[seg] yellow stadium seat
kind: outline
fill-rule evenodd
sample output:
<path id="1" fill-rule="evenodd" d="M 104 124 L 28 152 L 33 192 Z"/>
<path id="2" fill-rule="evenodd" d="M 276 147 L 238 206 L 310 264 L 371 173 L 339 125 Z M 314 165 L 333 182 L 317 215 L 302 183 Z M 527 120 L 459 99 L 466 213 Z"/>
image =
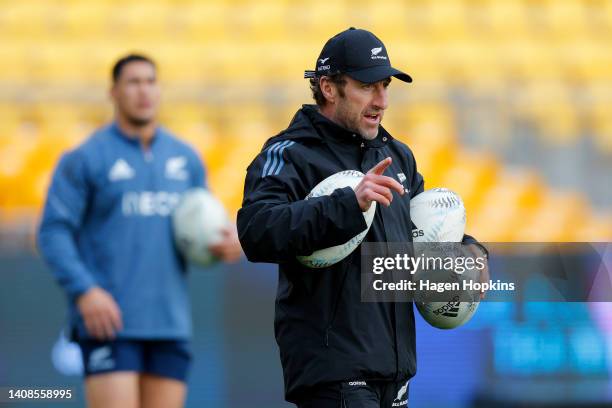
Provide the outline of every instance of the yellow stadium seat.
<path id="1" fill-rule="evenodd" d="M 597 15 L 603 17 L 603 21 L 605 22 L 608 34 L 612 28 L 612 4 L 608 1 L 601 2 L 596 2 L 598 10 L 596 12 Z"/>
<path id="2" fill-rule="evenodd" d="M 355 24 L 351 17 L 350 11 L 354 5 L 343 0 L 331 2 L 324 0 L 311 0 L 307 6 L 299 2 L 291 3 L 287 6 L 287 24 L 290 29 L 289 36 L 292 41 L 298 42 L 307 41 L 317 45 L 314 47 L 316 56 L 325 42 L 331 37 Z"/>
<path id="3" fill-rule="evenodd" d="M 559 50 L 559 64 L 563 66 L 566 73 L 569 78 L 575 81 L 587 82 L 598 81 L 608 81 L 612 80 L 612 71 L 610 67 L 612 63 L 612 45 L 610 45 L 610 38 L 605 36 L 597 36 L 588 41 L 573 41 L 563 45 Z"/>
<path id="4" fill-rule="evenodd" d="M 0 43 L 0 81 L 10 84 L 23 83 L 27 82 L 30 76 L 30 61 L 27 55 L 29 51 L 23 42 L 10 42 L 6 42 Z M 2 35 L 2 31 L 0 28 L 0 35 Z"/>
<path id="5" fill-rule="evenodd" d="M 576 241 L 585 242 L 604 242 L 608 243 L 612 241 L 612 216 L 609 214 L 601 214 L 593 213 L 584 218 L 582 222 L 577 225 L 576 234 Z"/>
<path id="6" fill-rule="evenodd" d="M 495 1 L 484 2 L 483 6 L 487 8 L 485 14 L 487 17 L 487 28 L 488 34 L 494 38 L 503 39 L 513 39 L 526 37 L 527 28 L 525 8 L 522 1 Z"/>
<path id="7" fill-rule="evenodd" d="M 65 84 L 83 83 L 87 79 L 85 63 L 86 60 L 80 48 L 66 44 L 56 44 L 43 47 L 37 47 L 34 43 L 31 46 L 32 59 L 31 78 L 39 83 L 48 84 L 52 84 L 56 83 Z"/>
<path id="8" fill-rule="evenodd" d="M 147 41 L 158 39 L 163 39 L 166 35 L 173 34 L 169 29 L 169 23 L 168 18 L 171 10 L 168 4 L 162 2 L 152 3 L 134 3 L 121 6 L 121 11 L 111 14 L 108 18 L 108 24 L 106 28 L 106 35 L 113 37 L 136 39 L 141 39 Z"/>
<path id="9" fill-rule="evenodd" d="M 410 6 L 408 2 L 397 0 L 388 0 L 382 7 L 379 3 L 365 2 L 363 4 L 369 4 L 366 14 L 368 21 L 367 27 L 370 27 L 373 32 L 387 45 L 388 50 L 395 50 L 395 45 L 404 42 L 408 39 L 408 30 L 409 26 L 408 9 Z"/>
<path id="10" fill-rule="evenodd" d="M 397 116 L 397 121 L 402 124 L 402 133 L 409 136 L 410 143 L 420 143 L 424 144 L 431 143 L 436 144 L 453 143 L 457 140 L 456 132 L 455 115 L 451 107 L 443 102 L 416 102 L 413 104 L 400 105 L 393 108 L 397 111 L 392 114 Z"/>
<path id="11" fill-rule="evenodd" d="M 11 2 L 2 4 L 2 9 L 0 24 L 0 33 L 4 39 L 8 40 L 22 38 L 35 39 L 39 40 L 48 36 L 50 29 L 51 18 L 54 14 L 55 9 L 54 5 L 47 2 L 41 3 L 19 2 Z"/>
<path id="12" fill-rule="evenodd" d="M 483 87 L 486 89 L 487 86 L 494 90 L 498 90 L 504 80 L 502 73 L 504 72 L 504 67 L 497 58 L 497 53 L 493 51 L 496 46 L 481 40 L 474 40 L 471 39 L 458 42 L 454 42 L 444 46 L 444 51 L 440 53 L 438 62 L 444 69 L 443 73 L 447 82 L 455 86 L 465 88 Z"/>
<path id="13" fill-rule="evenodd" d="M 18 131 L 11 135 L 3 136 L 1 140 L 0 159 L 0 175 L 7 178 L 13 178 L 18 176 L 24 167 L 27 156 L 33 151 L 36 145 L 36 140 L 32 127 L 23 125 L 19 127 Z"/>
<path id="14" fill-rule="evenodd" d="M 258 151 L 255 149 L 256 144 L 245 143 L 241 138 L 233 138 L 225 140 L 222 151 L 218 154 L 224 155 L 222 161 L 214 161 L 209 157 L 206 158 L 209 168 L 209 181 L 212 189 L 219 198 L 227 207 L 233 211 L 240 207 L 242 196 L 242 188 L 247 166 Z M 231 155 L 226 154 L 231 151 Z"/>
<path id="15" fill-rule="evenodd" d="M 548 37 L 555 40 L 568 40 L 580 38 L 584 38 L 588 31 L 589 22 L 587 18 L 587 11 L 583 1 L 576 0 L 554 1 L 545 1 L 543 9 L 542 27 Z"/>
<path id="16" fill-rule="evenodd" d="M 37 140 L 37 144 L 29 153 L 25 161 L 25 167 L 22 174 L 31 173 L 35 175 L 42 173 L 49 173 L 53 168 L 62 154 L 75 146 L 77 142 L 75 139 L 64 137 L 55 137 L 51 138 L 45 137 Z"/>
<path id="17" fill-rule="evenodd" d="M 491 200 L 487 199 L 483 201 L 481 209 L 467 212 L 466 217 L 466 233 L 474 236 L 482 242 L 511 242 L 513 238 L 512 232 L 516 225 L 521 219 L 521 208 L 508 202 L 495 199 Z"/>
<path id="18" fill-rule="evenodd" d="M 577 240 L 576 227 L 576 221 L 590 214 L 590 210 L 581 196 L 577 194 L 561 193 L 552 193 L 545 196 L 542 201 L 540 206 L 533 212 L 530 218 L 525 221 L 516 233 L 517 240 L 525 242 L 569 242 Z"/>
<path id="19" fill-rule="evenodd" d="M 450 167 L 442 174 L 439 186 L 435 186 L 430 184 L 428 188 L 434 187 L 443 187 L 448 188 L 458 193 L 462 198 L 467 211 L 472 212 L 478 209 L 484 193 L 491 188 L 496 181 L 500 166 L 493 155 L 487 152 L 468 151 L 458 151 L 455 157 L 454 164 Z"/>
<path id="20" fill-rule="evenodd" d="M 232 11 L 225 2 L 197 2 L 180 6 L 175 9 L 170 23 L 172 31 L 184 36 L 192 41 L 202 44 L 227 39 L 232 29 L 228 22 L 231 15 Z M 214 53 L 208 56 L 214 60 Z"/>
<path id="21" fill-rule="evenodd" d="M 28 157 L 36 147 L 36 128 L 30 124 L 21 123 L 18 128 L 13 134 L 5 135 L 0 138 L 0 207 L 9 206 L 14 207 L 19 205 L 22 200 L 21 196 L 24 189 L 27 188 L 19 179 L 23 174 L 28 171 L 27 164 Z"/>
<path id="22" fill-rule="evenodd" d="M 529 218 L 541 201 L 544 190 L 544 186 L 541 180 L 532 172 L 514 170 L 501 172 L 494 185 L 483 193 L 476 209 L 468 212 L 467 229 L 480 239 L 492 241 L 509 242 L 515 241 L 517 225 L 523 224 L 525 219 Z"/>
<path id="23" fill-rule="evenodd" d="M 443 179 L 444 175 L 450 167 L 454 165 L 456 154 L 458 150 L 457 146 L 453 143 L 437 144 L 422 144 L 418 143 L 409 143 L 417 162 L 417 169 L 423 176 L 425 180 L 425 188 L 429 188 L 442 186 Z"/>
<path id="24" fill-rule="evenodd" d="M 13 104 L 5 103 L 7 104 L 2 103 L 0 106 L 0 150 L 1 152 L 3 147 L 8 145 L 8 140 L 12 140 L 16 133 L 21 123 L 21 109 Z"/>
<path id="25" fill-rule="evenodd" d="M 235 27 L 233 35 L 236 35 L 240 40 L 255 44 L 270 42 L 277 45 L 280 39 L 286 38 L 288 29 L 287 24 L 287 18 L 288 12 L 283 2 L 275 2 L 264 1 L 260 2 L 250 2 L 236 8 L 230 17 L 232 26 Z"/>
<path id="26" fill-rule="evenodd" d="M 425 24 L 423 28 L 427 36 L 436 40 L 452 40 L 467 36 L 467 28 L 465 11 L 462 3 L 458 1 L 441 0 L 426 2 L 424 10 Z"/>
<path id="27" fill-rule="evenodd" d="M 453 111 L 443 103 L 418 103 L 401 105 L 394 108 L 395 112 L 388 119 L 392 126 L 393 134 L 400 140 L 410 146 L 416 158 L 418 169 L 425 178 L 427 188 L 439 186 L 446 171 L 453 165 L 458 148 L 456 144 L 456 132 Z"/>
<path id="28" fill-rule="evenodd" d="M 515 103 L 515 109 L 519 116 L 533 123 L 545 142 L 554 144 L 567 145 L 575 142 L 580 135 L 581 125 L 579 120 L 577 108 L 570 93 L 570 89 L 561 83 L 551 82 L 533 81 L 522 88 Z"/>
<path id="29" fill-rule="evenodd" d="M 72 2 L 69 7 L 65 7 L 59 8 L 55 11 L 58 16 L 59 31 L 65 40 L 84 39 L 98 39 L 104 36 L 112 10 L 110 4 L 103 2 Z"/>
<path id="30" fill-rule="evenodd" d="M 165 94 L 175 91 L 183 92 L 194 89 L 194 84 L 205 84 L 207 80 L 212 82 L 211 73 L 212 73 L 211 66 L 205 63 L 210 59 L 206 56 L 207 50 L 205 46 L 194 46 L 185 44 L 181 47 L 163 46 L 157 47 L 154 52 L 149 53 L 150 57 L 154 59 L 157 65 L 158 70 L 157 74 Z"/>
<path id="31" fill-rule="evenodd" d="M 56 3 L 38 0 L 4 4 L 0 16 L 0 83 L 9 103 L 0 104 L 0 207 L 41 205 L 45 184 L 58 156 L 112 117 L 112 104 L 106 100 L 112 63 L 129 52 L 145 52 L 157 61 L 164 100 L 161 123 L 195 146 L 208 162 L 210 182 L 231 209 L 240 206 L 244 170 L 266 139 L 287 127 L 292 116 L 302 103 L 312 103 L 307 81 L 302 81 L 303 69 L 312 69 L 325 40 L 352 25 L 371 30 L 386 43 L 393 65 L 411 74 L 416 82 L 408 86 L 394 82 L 390 89 L 390 107 L 383 125 L 412 148 L 428 188 L 443 186 L 457 190 L 464 198 L 468 212 L 468 230 L 484 240 L 566 240 L 609 236 L 609 214 L 594 215 L 582 196 L 553 195 L 534 174 L 507 174 L 494 156 L 460 148 L 455 111 L 472 121 L 481 107 L 467 104 L 456 110 L 455 91 L 474 100 L 493 100 L 490 108 L 508 121 L 489 120 L 502 130 L 494 136 L 498 147 L 503 148 L 504 129 L 510 135 L 514 119 L 532 125 L 547 144 L 572 146 L 587 127 L 602 154 L 612 154 L 612 123 L 609 99 L 612 74 L 612 2 L 596 0 L 389 0 L 381 5 L 365 0 L 313 0 L 307 4 L 284 0 L 228 0 L 217 2 L 152 0 L 146 3 L 134 0 Z M 13 95 L 38 101 L 14 107 Z M 582 215 L 584 221 L 579 228 L 570 228 L 570 219 Z"/>
<path id="32" fill-rule="evenodd" d="M 216 131 L 210 118 L 213 114 L 207 111 L 203 107 L 193 104 L 187 104 L 169 107 L 166 107 L 162 113 L 160 123 L 169 130 L 183 140 L 189 143 L 203 156 L 207 156 L 221 141 Z"/>
<path id="33" fill-rule="evenodd" d="M 26 189 L 21 197 L 19 207 L 40 208 L 44 202 L 46 194 L 51 179 L 52 171 L 51 173 L 52 167 L 38 172 L 32 172 L 26 173 L 26 176 L 20 181 Z"/>
<path id="34" fill-rule="evenodd" d="M 520 39 L 507 42 L 500 46 L 499 54 L 503 69 L 508 78 L 514 80 L 530 82 L 536 82 L 558 80 L 562 77 L 563 71 L 554 57 L 550 47 L 533 40 L 518 38 Z"/>

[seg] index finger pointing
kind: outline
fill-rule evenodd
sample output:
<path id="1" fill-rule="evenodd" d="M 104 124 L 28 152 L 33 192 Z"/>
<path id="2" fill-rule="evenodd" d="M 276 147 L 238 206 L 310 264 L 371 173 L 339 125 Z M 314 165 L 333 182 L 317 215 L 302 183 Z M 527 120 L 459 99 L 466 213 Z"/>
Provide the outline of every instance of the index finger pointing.
<path id="1" fill-rule="evenodd" d="M 376 175 L 382 175 L 388 166 L 392 163 L 392 159 L 391 157 L 387 157 L 380 162 L 376 165 L 370 170 L 369 169 L 368 173 L 378 174 Z"/>

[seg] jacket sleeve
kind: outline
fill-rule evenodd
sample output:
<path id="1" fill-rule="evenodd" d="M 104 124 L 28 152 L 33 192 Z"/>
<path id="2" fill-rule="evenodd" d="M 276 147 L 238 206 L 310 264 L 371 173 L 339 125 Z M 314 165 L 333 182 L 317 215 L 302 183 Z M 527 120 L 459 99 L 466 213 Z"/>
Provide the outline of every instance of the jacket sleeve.
<path id="1" fill-rule="evenodd" d="M 56 279 L 72 301 L 96 284 L 94 279 L 81 260 L 77 247 L 76 239 L 86 208 L 90 187 L 86 179 L 86 161 L 78 149 L 63 156 L 57 166 L 48 191 L 42 219 L 38 232 L 38 246 L 43 258 L 50 268 Z"/>
<path id="2" fill-rule="evenodd" d="M 367 227 L 354 191 L 349 187 L 338 189 L 330 195 L 304 200 L 306 195 L 319 180 L 304 180 L 307 164 L 296 166 L 289 152 L 295 149 L 288 148 L 276 153 L 278 161 L 274 159 L 274 152 L 269 155 L 270 148 L 265 150 L 252 162 L 247 171 L 242 208 L 239 210 L 237 223 L 240 242 L 248 259 L 253 262 L 283 263 L 294 260 L 296 255 L 307 255 L 318 249 L 342 244 L 361 232 Z M 299 160 L 299 155 L 295 152 L 295 157 Z"/>
<path id="3" fill-rule="evenodd" d="M 465 234 L 464 234 L 462 242 L 462 244 L 466 245 L 473 244 L 477 245 L 484 253 L 487 258 L 488 258 L 489 254 L 489 252 L 487 248 L 473 237 L 469 235 Z"/>

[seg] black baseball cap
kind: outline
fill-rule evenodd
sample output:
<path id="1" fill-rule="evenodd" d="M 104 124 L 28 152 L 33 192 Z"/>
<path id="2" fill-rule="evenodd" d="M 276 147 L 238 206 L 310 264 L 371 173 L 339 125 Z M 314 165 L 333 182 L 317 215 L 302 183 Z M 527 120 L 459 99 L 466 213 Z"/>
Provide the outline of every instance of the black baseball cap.
<path id="1" fill-rule="evenodd" d="M 315 71 L 309 70 L 305 71 L 304 78 L 318 78 L 322 76 L 330 76 L 339 73 L 343 73 L 358 81 L 366 83 L 373 83 L 392 76 L 405 82 L 412 82 L 412 78 L 407 74 L 392 67 L 385 47 L 381 40 L 372 33 L 366 30 L 351 27 L 328 40 L 324 46 L 317 60 Z"/>

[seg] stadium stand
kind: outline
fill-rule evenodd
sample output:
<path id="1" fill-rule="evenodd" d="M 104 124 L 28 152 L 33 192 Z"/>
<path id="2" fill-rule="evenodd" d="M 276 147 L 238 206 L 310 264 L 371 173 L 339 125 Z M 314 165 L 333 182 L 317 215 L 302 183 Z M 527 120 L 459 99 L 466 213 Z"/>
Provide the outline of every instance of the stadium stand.
<path id="1" fill-rule="evenodd" d="M 445 186 L 455 189 L 466 199 L 470 230 L 483 241 L 531 240 L 571 241 L 612 239 L 610 204 L 593 206 L 589 191 L 561 191 L 538 173 L 537 165 L 515 169 L 497 149 L 510 149 L 515 128 L 549 148 L 579 149 L 587 141 L 593 145 L 594 160 L 611 160 L 612 143 L 612 2 L 592 0 L 449 0 L 387 1 L 382 5 L 365 1 L 311 2 L 226 0 L 217 2 L 182 1 L 58 1 L 26 0 L 19 2 L 2 2 L 0 9 L 0 208 L 4 225 L 23 219 L 24 212 L 35 220 L 51 171 L 59 155 L 112 116 L 106 98 L 110 66 L 117 57 L 133 49 L 148 53 L 159 62 L 164 98 L 162 123 L 195 145 L 207 162 L 211 186 L 231 210 L 239 209 L 245 168 L 266 139 L 287 125 L 295 108 L 310 100 L 306 83 L 300 80 L 303 69 L 311 67 L 322 40 L 350 25 L 369 28 L 386 41 L 395 64 L 412 73 L 416 82 L 410 87 L 392 87 L 392 106 L 384 123 L 414 150 L 428 187 Z M 474 105 L 466 102 L 466 95 L 492 98 L 494 108 L 506 117 L 485 133 L 492 143 L 465 144 L 470 135 L 462 124 L 461 114 Z"/>

